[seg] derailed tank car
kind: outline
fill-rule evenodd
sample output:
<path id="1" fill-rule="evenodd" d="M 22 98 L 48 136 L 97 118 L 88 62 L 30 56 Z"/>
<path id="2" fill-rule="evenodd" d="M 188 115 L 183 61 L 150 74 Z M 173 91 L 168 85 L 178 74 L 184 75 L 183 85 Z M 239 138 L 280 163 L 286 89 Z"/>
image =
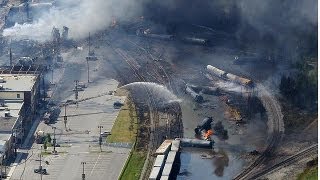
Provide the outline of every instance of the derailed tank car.
<path id="1" fill-rule="evenodd" d="M 136 35 L 139 36 L 150 38 L 158 39 L 163 40 L 172 40 L 174 39 L 174 35 L 166 34 L 154 34 L 149 32 L 148 30 L 139 29 L 136 31 Z"/>
<path id="2" fill-rule="evenodd" d="M 208 39 L 193 37 L 183 37 L 182 36 L 181 41 L 188 43 L 202 45 L 206 46 L 209 45 L 209 41 Z"/>
<path id="3" fill-rule="evenodd" d="M 206 131 L 210 129 L 211 129 L 211 123 L 213 122 L 213 118 L 212 117 L 208 117 L 204 119 L 203 120 L 195 129 L 195 133 L 197 134 L 201 134 L 199 133 L 203 130 L 207 130 Z"/>
<path id="4" fill-rule="evenodd" d="M 253 87 L 254 85 L 252 80 L 245 78 L 229 73 L 226 72 L 213 66 L 209 65 L 207 65 L 207 70 L 209 73 L 210 74 L 224 79 L 227 80 L 237 83 L 244 86 Z"/>
<path id="5" fill-rule="evenodd" d="M 186 90 L 185 88 L 186 93 L 190 94 L 195 101 L 199 103 L 202 103 L 204 100 L 202 96 L 197 93 L 191 88 L 188 86 L 186 86 Z"/>

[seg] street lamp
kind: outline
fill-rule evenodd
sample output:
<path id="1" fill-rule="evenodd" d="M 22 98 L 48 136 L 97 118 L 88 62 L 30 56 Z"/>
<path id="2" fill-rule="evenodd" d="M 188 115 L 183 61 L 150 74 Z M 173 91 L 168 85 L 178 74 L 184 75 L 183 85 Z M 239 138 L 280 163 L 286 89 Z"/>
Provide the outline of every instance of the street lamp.
<path id="1" fill-rule="evenodd" d="M 66 131 L 67 131 L 67 101 L 64 106 L 65 106 L 65 112 L 64 119 L 64 123 Z"/>
<path id="2" fill-rule="evenodd" d="M 56 146 L 56 142 L 55 133 L 56 127 L 52 127 L 52 128 L 54 131 L 53 145 L 54 149 L 53 148 L 53 153 L 56 154 L 57 152 L 55 148 Z"/>
<path id="3" fill-rule="evenodd" d="M 90 83 L 89 74 L 89 58 L 86 59 L 87 63 L 87 77 L 88 83 Z"/>
<path id="4" fill-rule="evenodd" d="M 104 127 L 100 125 L 100 126 L 97 127 L 100 129 L 99 143 L 101 153 L 102 151 L 102 146 L 101 148 L 102 142 L 101 129 Z"/>
<path id="5" fill-rule="evenodd" d="M 80 163 L 84 166 L 83 167 L 82 180 L 86 180 L 85 179 L 84 167 L 86 163 L 87 162 L 82 162 Z"/>

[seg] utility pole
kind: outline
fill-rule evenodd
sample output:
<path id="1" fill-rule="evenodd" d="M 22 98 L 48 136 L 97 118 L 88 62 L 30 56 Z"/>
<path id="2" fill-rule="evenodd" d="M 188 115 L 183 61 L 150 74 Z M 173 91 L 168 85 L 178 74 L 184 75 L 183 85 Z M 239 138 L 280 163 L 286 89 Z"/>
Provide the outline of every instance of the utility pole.
<path id="1" fill-rule="evenodd" d="M 53 145 L 54 149 L 53 148 L 53 153 L 56 154 L 57 152 L 55 148 L 56 146 L 56 142 L 55 133 L 56 127 L 52 127 L 52 128 L 54 131 Z"/>
<path id="2" fill-rule="evenodd" d="M 54 76 L 54 69 L 52 65 L 51 68 L 51 81 L 52 79 L 51 84 L 54 84 L 53 80 Z"/>
<path id="3" fill-rule="evenodd" d="M 87 74 L 88 84 L 90 82 L 89 75 L 89 58 L 85 59 L 87 60 Z"/>
<path id="4" fill-rule="evenodd" d="M 88 57 L 86 58 L 87 62 L 87 69 L 88 83 L 90 82 L 89 77 L 89 60 L 92 54 L 91 51 L 91 42 L 90 31 L 89 33 L 88 45 L 89 49 L 88 47 L 89 52 L 88 53 Z"/>
<path id="5" fill-rule="evenodd" d="M 41 149 L 39 157 L 40 157 L 40 162 L 39 160 L 40 164 L 39 168 L 40 174 L 40 179 L 42 180 L 42 167 L 41 163 L 42 159 L 41 161 L 42 151 L 42 147 L 41 145 Z"/>
<path id="6" fill-rule="evenodd" d="M 82 180 L 85 180 L 85 176 L 84 167 L 86 163 L 87 162 L 82 162 L 80 163 L 84 166 L 83 167 Z"/>
<path id="7" fill-rule="evenodd" d="M 65 103 L 64 107 L 65 105 L 65 111 L 64 120 L 65 128 L 67 131 L 67 103 Z"/>
<path id="8" fill-rule="evenodd" d="M 45 82 L 45 75 L 42 71 L 41 75 L 42 73 L 42 78 L 43 92 L 43 99 L 45 102 L 46 97 L 46 93 Z"/>
<path id="9" fill-rule="evenodd" d="M 10 46 L 9 52 L 10 62 L 10 66 L 12 66 L 12 51 Z"/>
<path id="10" fill-rule="evenodd" d="M 104 127 L 100 125 L 100 126 L 97 127 L 100 129 L 99 143 L 101 153 L 102 151 L 102 142 L 101 129 Z"/>
<path id="11" fill-rule="evenodd" d="M 90 57 L 91 53 L 91 42 L 90 31 L 89 33 L 89 37 L 88 42 L 89 50 L 88 54 Z"/>
<path id="12" fill-rule="evenodd" d="M 75 97 L 77 108 L 78 106 L 78 101 L 77 103 L 78 97 L 78 82 L 80 81 L 76 80 L 74 81 L 75 83 Z"/>
<path id="13" fill-rule="evenodd" d="M 78 98 L 78 84 L 79 80 L 74 80 L 75 84 L 75 99 L 77 102 Z"/>

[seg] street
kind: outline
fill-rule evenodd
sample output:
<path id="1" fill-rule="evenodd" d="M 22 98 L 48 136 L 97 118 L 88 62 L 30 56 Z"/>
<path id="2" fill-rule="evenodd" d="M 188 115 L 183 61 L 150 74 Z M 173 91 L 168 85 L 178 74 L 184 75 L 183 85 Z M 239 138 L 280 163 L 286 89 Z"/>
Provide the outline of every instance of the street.
<path id="1" fill-rule="evenodd" d="M 57 155 L 51 154 L 53 147 L 49 147 L 46 151 L 42 148 L 42 165 L 47 171 L 49 175 L 43 175 L 43 179 L 80 179 L 83 169 L 81 162 L 85 162 L 84 171 L 87 179 L 117 179 L 121 172 L 131 148 L 130 144 L 115 144 L 106 143 L 106 137 L 102 139 L 102 145 L 100 150 L 99 141 L 100 129 L 97 127 L 102 125 L 101 132 L 107 131 L 111 131 L 112 127 L 120 109 L 114 109 L 113 104 L 116 101 L 124 102 L 126 97 L 121 97 L 112 95 L 106 95 L 99 97 L 94 97 L 104 93 L 116 90 L 118 85 L 116 80 L 105 78 L 96 78 L 100 71 L 95 71 L 91 75 L 92 79 L 84 91 L 79 91 L 78 100 L 88 98 L 90 99 L 79 103 L 67 106 L 67 123 L 65 128 L 63 116 L 65 115 L 64 106 L 61 106 L 61 112 L 57 121 L 53 124 L 48 125 L 41 121 L 36 131 L 42 130 L 46 133 L 50 133 L 53 139 L 53 127 L 56 127 L 56 141 L 61 147 L 56 147 Z M 72 90 L 74 86 L 72 78 L 68 75 L 72 74 L 73 78 L 82 82 L 87 82 L 86 68 L 76 68 L 85 66 L 83 64 L 76 64 L 76 66 L 71 66 L 72 62 L 72 58 L 63 68 L 56 69 L 54 79 L 55 85 L 50 88 L 54 97 L 50 98 L 61 105 L 68 100 L 75 100 L 75 94 Z M 12 176 L 9 172 L 9 178 L 13 180 L 20 179 L 41 179 L 40 174 L 34 173 L 34 169 L 38 168 L 40 164 L 39 159 L 42 144 L 33 143 L 31 149 L 18 149 L 18 155 L 22 160 L 17 159 L 17 166 L 11 170 Z M 100 66 L 101 62 L 90 62 L 95 69 Z"/>

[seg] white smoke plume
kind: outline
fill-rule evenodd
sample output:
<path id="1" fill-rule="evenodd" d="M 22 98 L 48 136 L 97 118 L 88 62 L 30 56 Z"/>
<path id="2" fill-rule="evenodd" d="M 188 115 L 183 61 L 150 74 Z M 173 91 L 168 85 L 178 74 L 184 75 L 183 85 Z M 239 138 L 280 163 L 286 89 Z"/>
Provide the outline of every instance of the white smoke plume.
<path id="1" fill-rule="evenodd" d="M 172 103 L 180 102 L 181 100 L 164 86 L 156 83 L 150 82 L 134 82 L 121 87 L 119 88 L 124 88 L 130 90 L 132 94 L 133 93 L 135 97 L 145 101 L 147 102 L 148 99 L 152 99 L 153 106 L 159 107 L 163 107 Z"/>
<path id="2" fill-rule="evenodd" d="M 230 92 L 239 93 L 243 93 L 247 92 L 247 89 L 244 87 L 238 84 L 232 82 L 226 81 L 219 81 L 215 83 L 214 82 L 214 86 L 219 88 L 225 91 Z"/>
<path id="3" fill-rule="evenodd" d="M 27 38 L 40 41 L 45 41 L 50 39 L 52 27 L 56 27 L 60 29 L 64 26 L 70 27 L 69 36 L 76 39 L 87 37 L 89 32 L 93 33 L 107 28 L 114 19 L 119 20 L 135 16 L 140 10 L 137 2 L 130 0 L 57 0 L 57 7 L 54 6 L 48 10 L 44 10 L 35 17 L 32 24 L 16 24 L 10 28 L 4 29 L 3 36 L 10 36 L 15 39 L 20 39 Z"/>

